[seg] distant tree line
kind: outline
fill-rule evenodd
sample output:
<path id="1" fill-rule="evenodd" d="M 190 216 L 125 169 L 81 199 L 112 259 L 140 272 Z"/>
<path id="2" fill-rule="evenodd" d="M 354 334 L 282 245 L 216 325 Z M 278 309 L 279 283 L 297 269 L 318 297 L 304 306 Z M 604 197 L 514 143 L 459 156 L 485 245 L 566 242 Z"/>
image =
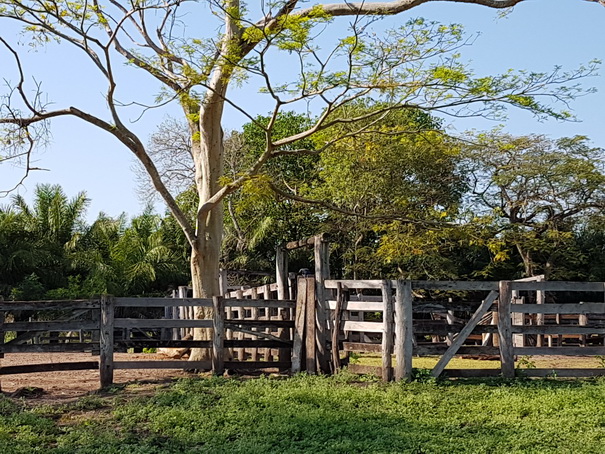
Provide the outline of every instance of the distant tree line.
<path id="1" fill-rule="evenodd" d="M 535 135 L 515 137 L 495 131 L 453 139 L 446 134 L 440 120 L 422 111 L 383 109 L 370 101 L 359 101 L 338 113 L 339 118 L 356 118 L 356 122 L 339 121 L 320 133 L 281 148 L 279 157 L 266 164 L 265 171 L 248 179 L 242 188 L 228 197 L 224 207 L 226 225 L 221 256 L 222 268 L 271 272 L 277 245 L 325 232 L 331 237 L 332 274 L 338 278 L 511 279 L 540 274 L 556 280 L 605 280 L 605 189 L 604 149 L 592 147 L 586 137 L 552 139 Z M 83 192 L 70 199 L 59 186 L 39 185 L 30 206 L 18 195 L 0 210 L 0 294 L 7 299 L 53 299 L 87 297 L 104 292 L 116 295 L 159 295 L 190 280 L 189 244 L 171 214 L 158 215 L 148 208 L 139 216 L 111 218 L 101 213 L 90 226 L 83 219 L 90 199 Z M 193 169 L 185 125 L 169 118 L 152 137 L 149 145 L 161 171 L 180 192 L 177 203 L 194 220 L 198 195 L 191 187 Z M 262 125 L 270 118 L 260 117 L 225 136 L 224 184 L 242 174 L 261 155 L 265 141 Z M 283 113 L 274 127 L 274 140 L 291 136 L 309 127 L 313 120 L 304 114 Z M 312 257 L 306 250 L 291 253 L 291 272 L 310 265 Z"/>

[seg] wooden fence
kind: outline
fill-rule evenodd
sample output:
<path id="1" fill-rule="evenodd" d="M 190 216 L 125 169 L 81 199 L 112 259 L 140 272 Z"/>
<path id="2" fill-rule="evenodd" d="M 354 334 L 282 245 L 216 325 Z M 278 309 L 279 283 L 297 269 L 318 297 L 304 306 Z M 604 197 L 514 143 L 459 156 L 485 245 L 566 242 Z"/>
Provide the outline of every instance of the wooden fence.
<path id="1" fill-rule="evenodd" d="M 378 368 L 349 365 L 351 370 L 378 373 L 385 379 L 409 379 L 412 374 L 412 356 L 442 355 L 431 373 L 435 378 L 441 375 L 465 377 L 499 375 L 509 378 L 515 377 L 514 356 L 539 355 L 587 356 L 605 355 L 603 340 L 605 333 L 605 302 L 582 302 L 575 304 L 545 304 L 544 294 L 552 292 L 596 292 L 599 301 L 604 301 L 604 283 L 524 281 L 476 282 L 401 281 L 381 280 L 352 281 L 348 280 L 327 280 L 324 287 L 333 291 L 334 298 L 327 300 L 332 328 L 331 351 L 333 368 L 337 370 L 344 359 L 341 352 L 372 352 L 382 354 L 382 366 Z M 445 369 L 454 355 L 468 355 L 474 358 L 498 355 L 502 369 L 475 369 L 463 370 Z M 605 374 L 605 369 L 534 369 L 523 369 L 525 376 L 564 376 L 585 377 Z M 477 301 L 454 301 L 443 297 L 452 291 L 484 295 Z M 424 296 L 432 292 L 442 295 L 440 300 L 432 301 Z M 541 339 L 546 335 L 549 346 L 543 346 Z M 530 297 L 535 302 L 527 303 Z"/>
<path id="2" fill-rule="evenodd" d="M 266 371 L 289 371 L 292 366 L 292 356 L 294 324 L 293 313 L 296 302 L 289 300 L 255 299 L 226 299 L 219 297 L 208 299 L 140 298 L 116 298 L 104 296 L 97 299 L 82 301 L 0 302 L 0 354 L 38 352 L 91 352 L 99 357 L 99 361 L 0 367 L 0 374 L 7 374 L 61 370 L 99 369 L 101 387 L 112 384 L 114 369 L 148 369 L 152 368 L 173 369 L 210 370 L 219 375 L 226 369 L 245 372 Z M 206 348 L 212 353 L 207 361 L 160 360 L 150 361 L 114 361 L 114 351 L 124 351 L 130 348 Z M 119 314 L 134 308 L 162 313 L 166 307 L 204 307 L 213 309 L 212 319 L 174 319 L 142 317 L 124 317 Z M 209 330 L 207 340 L 174 340 L 169 331 L 202 327 Z M 13 321 L 28 312 L 44 315 L 49 320 Z M 11 340 L 4 343 L 6 332 L 14 333 Z M 279 318 L 272 315 L 279 310 Z M 48 338 L 41 338 L 41 334 L 47 334 Z M 239 334 L 229 336 L 225 333 Z M 235 350 L 236 357 L 231 356 Z"/>
<path id="3" fill-rule="evenodd" d="M 85 301 L 0 302 L 0 354 L 36 352 L 92 352 L 99 360 L 74 363 L 1 367 L 0 374 L 54 370 L 99 369 L 101 386 L 111 385 L 115 369 L 173 368 L 208 370 L 220 375 L 226 369 L 238 372 L 278 371 L 331 373 L 339 370 L 354 352 L 380 353 L 382 366 L 376 368 L 349 364 L 350 370 L 380 374 L 384 380 L 407 380 L 412 377 L 412 356 L 441 356 L 431 372 L 433 376 L 515 376 L 515 356 L 542 355 L 605 356 L 605 284 L 532 281 L 473 282 L 388 280 L 334 280 L 299 277 L 296 288 L 288 290 L 288 295 L 296 293 L 296 299 L 274 299 L 275 289 L 269 285 L 251 289 L 241 289 L 213 299 L 174 298 L 114 298 L 107 296 Z M 149 361 L 115 361 L 114 353 L 132 348 L 206 348 L 210 353 L 206 361 L 163 360 Z M 501 369 L 451 369 L 446 367 L 455 355 L 467 355 L 473 358 L 497 357 L 501 364 Z M 524 369 L 525 376 L 592 376 L 604 374 L 604 368 L 587 369 Z M 166 317 L 170 309 L 186 307 L 190 315 L 198 308 L 212 308 L 212 318 L 188 319 Z M 561 292 L 568 294 L 579 292 L 590 297 L 586 302 L 567 304 L 553 302 L 552 296 Z M 177 339 L 173 333 L 196 328 L 208 329 L 206 340 Z M 28 313 L 37 314 L 37 319 L 25 321 Z"/>

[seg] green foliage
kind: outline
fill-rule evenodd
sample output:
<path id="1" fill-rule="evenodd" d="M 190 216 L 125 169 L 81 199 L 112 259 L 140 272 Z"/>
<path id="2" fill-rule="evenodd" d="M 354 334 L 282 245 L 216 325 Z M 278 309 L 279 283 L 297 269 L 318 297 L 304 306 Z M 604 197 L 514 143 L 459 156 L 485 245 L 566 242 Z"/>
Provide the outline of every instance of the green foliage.
<path id="1" fill-rule="evenodd" d="M 602 445 L 605 404 L 601 398 L 605 384 L 602 380 L 569 382 L 548 380 L 517 381 L 483 380 L 449 382 L 421 381 L 408 384 L 384 384 L 375 379 L 355 376 L 346 372 L 332 377 L 319 377 L 302 374 L 285 380 L 264 378 L 242 381 L 219 378 L 183 380 L 154 395 L 126 401 L 119 396 L 101 403 L 95 396 L 57 409 L 45 408 L 41 411 L 18 407 L 5 398 L 0 401 L 0 444 L 7 452 L 102 453 L 262 452 L 317 452 L 366 453 L 389 452 L 465 453 L 472 452 L 599 452 Z M 60 414 L 71 420 L 70 426 L 59 426 Z"/>

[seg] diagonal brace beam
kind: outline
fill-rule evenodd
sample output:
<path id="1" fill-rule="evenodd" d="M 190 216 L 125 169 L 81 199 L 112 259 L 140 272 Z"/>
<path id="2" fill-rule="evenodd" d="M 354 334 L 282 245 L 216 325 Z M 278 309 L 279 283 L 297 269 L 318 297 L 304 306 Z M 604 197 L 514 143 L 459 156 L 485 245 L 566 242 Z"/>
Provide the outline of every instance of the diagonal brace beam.
<path id="1" fill-rule="evenodd" d="M 449 362 L 456 354 L 459 349 L 478 324 L 482 318 L 488 311 L 498 297 L 499 293 L 495 290 L 490 292 L 486 298 L 470 319 L 467 325 L 463 328 L 431 372 L 432 377 L 439 377 Z"/>

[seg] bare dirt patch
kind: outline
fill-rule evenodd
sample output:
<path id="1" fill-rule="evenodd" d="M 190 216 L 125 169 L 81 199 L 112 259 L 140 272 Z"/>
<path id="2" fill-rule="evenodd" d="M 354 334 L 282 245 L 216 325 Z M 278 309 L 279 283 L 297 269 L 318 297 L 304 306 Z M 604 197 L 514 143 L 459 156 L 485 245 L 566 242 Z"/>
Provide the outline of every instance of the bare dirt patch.
<path id="1" fill-rule="evenodd" d="M 77 370 L 72 371 L 40 372 L 0 376 L 0 383 L 3 393 L 12 393 L 22 388 L 39 388 L 44 391 L 35 393 L 30 396 L 25 395 L 21 397 L 35 399 L 44 403 L 73 400 L 99 390 L 99 370 Z M 182 370 L 168 369 L 140 369 L 138 370 L 114 370 L 114 383 L 118 386 L 130 383 L 140 383 L 152 387 L 180 378 L 193 375 Z M 4 367 L 8 366 L 55 363 L 97 361 L 98 357 L 83 353 L 30 353 L 26 354 L 8 354 L 0 360 L 0 366 Z M 117 361 L 138 361 L 161 360 L 166 358 L 156 354 L 140 354 L 116 353 L 113 358 Z"/>

